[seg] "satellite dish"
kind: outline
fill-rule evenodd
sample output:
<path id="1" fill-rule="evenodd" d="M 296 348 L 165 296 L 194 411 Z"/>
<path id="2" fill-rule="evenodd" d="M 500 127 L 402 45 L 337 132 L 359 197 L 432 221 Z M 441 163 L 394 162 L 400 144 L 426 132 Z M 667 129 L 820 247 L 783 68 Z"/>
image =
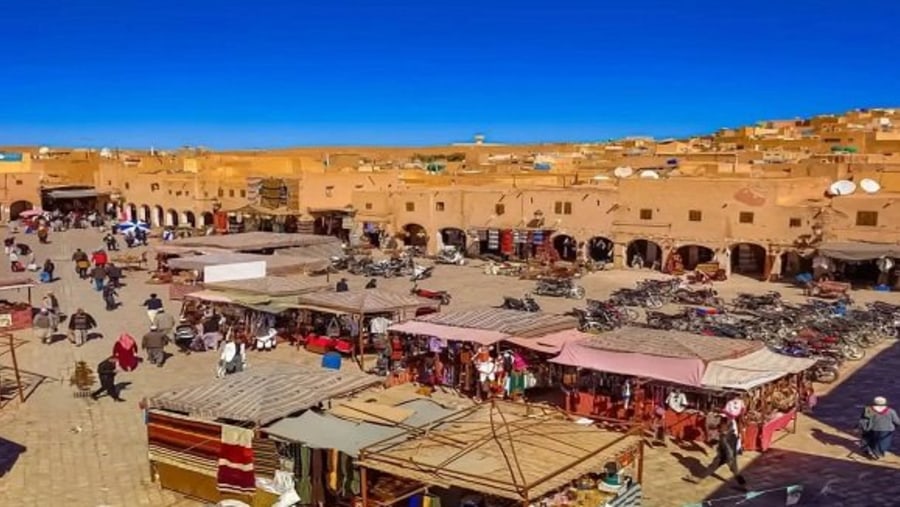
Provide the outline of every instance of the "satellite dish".
<path id="1" fill-rule="evenodd" d="M 110 149 L 108 148 L 102 148 L 100 151 L 100 156 L 104 158 L 110 158 L 112 157 L 112 153 Z"/>
<path id="2" fill-rule="evenodd" d="M 614 171 L 614 175 L 618 178 L 627 178 L 631 176 L 634 172 L 632 168 L 628 166 L 619 166 Z"/>
<path id="3" fill-rule="evenodd" d="M 596 175 L 591 178 L 596 181 L 609 180 L 610 178 L 609 176 L 605 175 Z"/>
<path id="4" fill-rule="evenodd" d="M 872 179 L 867 178 L 861 180 L 859 185 L 862 190 L 868 194 L 872 194 L 877 193 L 881 189 L 881 185 L 876 181 Z"/>
<path id="5" fill-rule="evenodd" d="M 856 188 L 856 184 L 849 180 L 838 180 L 832 184 L 829 188 L 829 194 L 834 196 L 838 196 L 849 195 L 855 192 Z"/>
<path id="6" fill-rule="evenodd" d="M 659 179 L 660 177 L 658 173 L 656 171 L 652 170 L 644 170 L 640 172 L 639 177 L 643 179 Z"/>
<path id="7" fill-rule="evenodd" d="M 46 155 L 50 153 L 50 148 L 45 146 L 39 148 L 38 153 L 41 155 Z"/>

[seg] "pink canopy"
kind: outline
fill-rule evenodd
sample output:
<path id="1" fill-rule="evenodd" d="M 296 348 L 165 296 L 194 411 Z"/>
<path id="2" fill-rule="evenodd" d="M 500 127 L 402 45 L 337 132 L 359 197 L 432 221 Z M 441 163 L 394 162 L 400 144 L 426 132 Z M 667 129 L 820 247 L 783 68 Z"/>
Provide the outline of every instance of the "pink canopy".
<path id="1" fill-rule="evenodd" d="M 559 354 L 566 343 L 583 340 L 592 336 L 586 333 L 581 332 L 576 329 L 570 329 L 568 330 L 560 331 L 542 336 L 532 338 L 520 337 L 512 337 L 505 340 L 510 343 L 532 350 L 548 354 Z"/>
<path id="2" fill-rule="evenodd" d="M 702 386 L 702 381 L 705 370 L 704 362 L 698 358 L 677 358 L 651 355 L 639 353 L 619 352 L 604 350 L 587 346 L 582 342 L 569 342 L 564 345 L 559 356 L 549 361 L 554 363 L 593 370 L 647 378 L 698 387 Z"/>

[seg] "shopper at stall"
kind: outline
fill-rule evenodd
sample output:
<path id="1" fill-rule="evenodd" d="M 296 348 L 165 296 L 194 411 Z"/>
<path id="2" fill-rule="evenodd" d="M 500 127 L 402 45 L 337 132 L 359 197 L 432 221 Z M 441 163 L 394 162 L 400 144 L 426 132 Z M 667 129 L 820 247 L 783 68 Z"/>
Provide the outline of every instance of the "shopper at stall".
<path id="1" fill-rule="evenodd" d="M 716 447 L 716 454 L 713 460 L 707 468 L 697 477 L 689 477 L 685 478 L 686 481 L 697 483 L 716 472 L 722 465 L 727 465 L 733 474 L 736 480 L 740 486 L 746 487 L 746 480 L 740 473 L 737 463 L 737 456 L 739 452 L 739 444 L 740 426 L 736 420 L 728 417 L 721 417 L 718 426 L 718 441 Z"/>
<path id="2" fill-rule="evenodd" d="M 97 322 L 91 315 L 85 312 L 82 308 L 78 308 L 74 314 L 69 319 L 70 341 L 80 347 L 87 341 L 89 332 L 97 326 Z"/>
<path id="3" fill-rule="evenodd" d="M 181 318 L 174 331 L 174 343 L 182 353 L 189 355 L 191 352 L 198 335 L 196 327 L 190 323 L 186 318 Z"/>
<path id="4" fill-rule="evenodd" d="M 113 355 L 118 363 L 119 367 L 126 372 L 134 370 L 138 364 L 138 352 L 137 345 L 133 337 L 127 333 L 123 333 L 118 339 L 113 348 Z"/>
<path id="5" fill-rule="evenodd" d="M 203 318 L 202 327 L 202 334 L 199 343 L 196 343 L 195 350 L 213 350 L 217 349 L 223 338 L 221 330 L 223 322 L 223 318 L 214 312 L 212 312 Z"/>
<path id="6" fill-rule="evenodd" d="M 900 418 L 895 410 L 887 405 L 886 397 L 879 396 L 874 398 L 872 405 L 865 407 L 859 425 L 861 430 L 866 453 L 873 460 L 884 458 L 891 447 L 893 434 L 900 423 Z"/>
<path id="7" fill-rule="evenodd" d="M 116 357 L 110 356 L 99 363 L 97 370 L 98 376 L 100 381 L 101 387 L 92 393 L 91 396 L 95 401 L 99 398 L 101 394 L 106 393 L 117 402 L 125 402 L 119 395 L 118 388 L 115 382 L 116 370 Z"/>
<path id="8" fill-rule="evenodd" d="M 148 355 L 149 362 L 156 365 L 158 367 L 162 367 L 165 361 L 165 353 L 164 348 L 168 341 L 167 335 L 157 329 L 156 325 L 150 325 L 150 331 L 143 336 L 142 341 L 142 349 L 146 351 Z"/>
<path id="9" fill-rule="evenodd" d="M 147 315 L 151 324 L 154 324 L 156 315 L 163 307 L 163 303 L 161 299 L 157 297 L 157 294 L 151 293 L 149 298 L 144 301 L 143 305 L 147 311 Z"/>
<path id="10" fill-rule="evenodd" d="M 349 286 L 346 278 L 341 278 L 337 283 L 335 288 L 336 292 L 345 292 L 349 291 Z"/>

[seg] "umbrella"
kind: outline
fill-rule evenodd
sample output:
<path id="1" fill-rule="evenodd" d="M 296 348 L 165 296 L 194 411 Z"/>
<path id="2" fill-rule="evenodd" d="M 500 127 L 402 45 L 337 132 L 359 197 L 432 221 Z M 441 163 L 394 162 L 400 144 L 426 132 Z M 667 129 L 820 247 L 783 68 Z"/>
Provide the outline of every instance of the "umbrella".
<path id="1" fill-rule="evenodd" d="M 43 210 L 39 208 L 37 209 L 33 209 L 24 211 L 18 214 L 21 218 L 22 217 L 26 218 L 39 216 L 43 214 Z"/>
<path id="2" fill-rule="evenodd" d="M 120 232 L 124 234 L 134 234 L 139 229 L 145 232 L 149 232 L 150 228 L 146 223 L 139 221 L 135 222 L 123 222 L 118 224 L 117 227 Z"/>

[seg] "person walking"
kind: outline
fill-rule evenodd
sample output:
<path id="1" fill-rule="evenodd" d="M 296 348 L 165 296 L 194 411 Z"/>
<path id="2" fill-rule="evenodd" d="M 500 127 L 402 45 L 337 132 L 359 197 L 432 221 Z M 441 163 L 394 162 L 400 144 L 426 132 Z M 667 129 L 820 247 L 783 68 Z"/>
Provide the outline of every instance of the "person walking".
<path id="1" fill-rule="evenodd" d="M 88 278 L 88 270 L 90 267 L 90 260 L 87 254 L 79 248 L 73 253 L 72 259 L 75 263 L 76 272 L 82 280 Z"/>
<path id="2" fill-rule="evenodd" d="M 41 308 L 33 320 L 33 327 L 35 338 L 40 339 L 42 343 L 47 344 L 51 343 L 53 322 L 49 312 L 46 308 Z"/>
<path id="3" fill-rule="evenodd" d="M 109 260 L 106 252 L 102 249 L 94 252 L 92 255 L 90 260 L 92 261 L 94 265 L 99 266 L 105 266 Z"/>
<path id="4" fill-rule="evenodd" d="M 105 281 L 107 274 L 106 269 L 104 264 L 98 264 L 94 266 L 91 272 L 91 276 L 95 290 L 99 292 L 103 291 Z"/>
<path id="5" fill-rule="evenodd" d="M 112 311 L 116 309 L 118 305 L 116 299 L 118 294 L 115 288 L 111 283 L 102 288 L 102 294 L 105 304 L 107 311 Z"/>
<path id="6" fill-rule="evenodd" d="M 53 292 L 48 292 L 42 300 L 42 308 L 47 310 L 51 318 L 52 328 L 53 332 L 57 332 L 60 319 L 60 306 L 58 300 Z"/>
<path id="7" fill-rule="evenodd" d="M 87 341 L 88 335 L 91 330 L 97 327 L 95 319 L 81 308 L 78 308 L 74 314 L 69 319 L 70 341 L 80 347 Z"/>
<path id="8" fill-rule="evenodd" d="M 147 353 L 150 364 L 154 364 L 158 367 L 162 367 L 165 361 L 165 354 L 164 349 L 168 340 L 166 335 L 157 329 L 156 325 L 150 325 L 150 331 L 143 336 L 142 341 L 142 347 Z"/>
<path id="9" fill-rule="evenodd" d="M 118 242 L 116 238 L 112 232 L 108 232 L 104 238 L 104 241 L 108 251 L 118 251 Z"/>
<path id="10" fill-rule="evenodd" d="M 121 369 L 127 372 L 134 370 L 137 366 L 139 362 L 138 357 L 138 350 L 137 345 L 133 337 L 126 333 L 122 333 L 113 347 L 113 355 Z"/>
<path id="11" fill-rule="evenodd" d="M 97 369 L 97 373 L 100 381 L 101 387 L 91 394 L 91 398 L 96 400 L 104 393 L 108 394 L 111 398 L 117 402 L 122 402 L 126 401 L 119 396 L 118 388 L 115 382 L 115 377 L 117 372 L 116 367 L 116 357 L 110 356 L 99 363 Z"/>
<path id="12" fill-rule="evenodd" d="M 118 266 L 113 262 L 109 262 L 106 267 L 107 276 L 109 280 L 109 284 L 118 289 L 121 285 L 120 281 L 123 273 L 122 268 Z"/>
<path id="13" fill-rule="evenodd" d="M 740 473 L 737 463 L 737 456 L 739 452 L 739 441 L 740 429 L 737 420 L 727 417 L 722 417 L 719 422 L 718 427 L 719 438 L 716 447 L 716 455 L 710 464 L 703 470 L 699 476 L 684 478 L 689 482 L 698 483 L 715 472 L 723 465 L 727 465 L 740 486 L 746 488 L 746 480 Z"/>
<path id="14" fill-rule="evenodd" d="M 172 335 L 171 335 L 176 325 L 176 319 L 163 308 L 161 308 L 154 318 L 154 325 L 156 326 L 157 330 L 165 334 L 168 340 L 170 340 Z"/>
<path id="15" fill-rule="evenodd" d="M 900 422 L 900 418 L 895 410 L 887 405 L 886 397 L 879 396 L 874 398 L 873 403 L 864 408 L 859 425 L 861 430 L 866 453 L 873 460 L 884 458 L 891 448 L 893 435 Z"/>
<path id="16" fill-rule="evenodd" d="M 156 315 L 163 307 L 163 303 L 161 299 L 155 293 L 151 293 L 149 298 L 144 301 L 143 305 L 146 309 L 148 318 L 151 325 L 155 323 L 155 319 Z"/>

